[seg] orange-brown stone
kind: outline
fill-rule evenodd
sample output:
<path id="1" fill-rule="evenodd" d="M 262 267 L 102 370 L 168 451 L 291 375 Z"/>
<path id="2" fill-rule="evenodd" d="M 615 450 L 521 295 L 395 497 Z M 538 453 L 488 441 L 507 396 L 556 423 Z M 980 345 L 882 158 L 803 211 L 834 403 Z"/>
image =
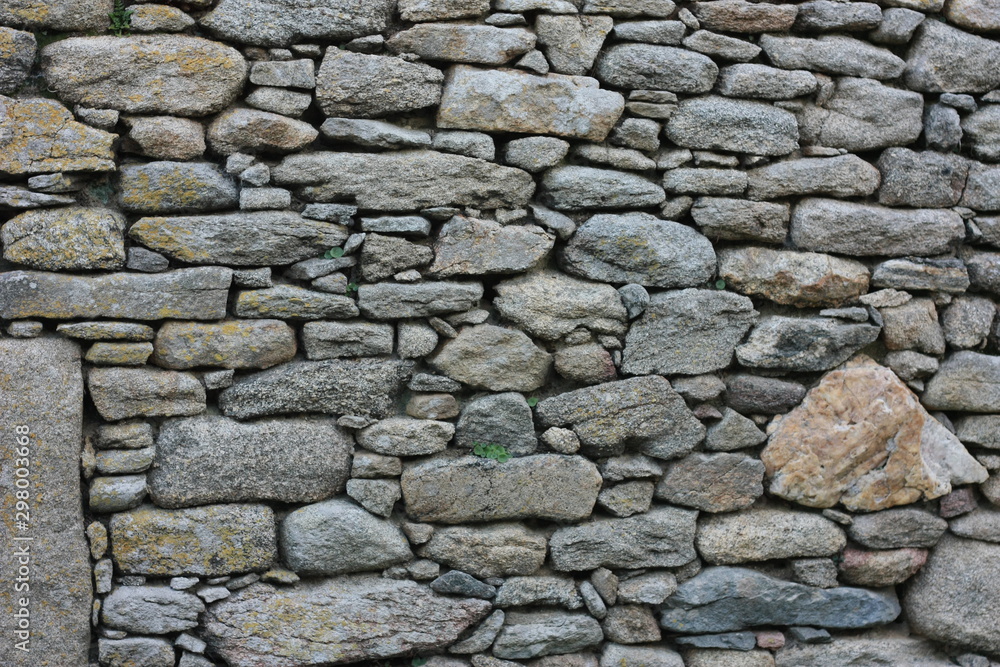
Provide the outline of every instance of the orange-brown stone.
<path id="1" fill-rule="evenodd" d="M 873 511 L 938 497 L 950 492 L 953 484 L 972 483 L 986 478 L 986 470 L 970 456 L 959 440 L 921 407 L 917 398 L 892 371 L 861 355 L 841 367 L 826 374 L 796 409 L 771 425 L 769 442 L 762 454 L 771 493 L 810 507 L 831 507 L 839 502 L 851 510 Z"/>

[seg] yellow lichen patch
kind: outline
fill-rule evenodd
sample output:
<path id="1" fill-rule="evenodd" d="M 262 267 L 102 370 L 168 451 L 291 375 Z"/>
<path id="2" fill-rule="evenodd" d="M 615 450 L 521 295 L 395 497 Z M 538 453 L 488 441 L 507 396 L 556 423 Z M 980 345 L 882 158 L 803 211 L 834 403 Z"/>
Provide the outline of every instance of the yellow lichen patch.
<path id="1" fill-rule="evenodd" d="M 153 352 L 153 346 L 150 342 L 132 343 L 97 342 L 87 352 L 85 358 L 88 362 L 103 365 L 142 366 Z"/>
<path id="2" fill-rule="evenodd" d="M 56 101 L 41 99 L 17 100 L 0 95 L 0 126 L 10 130 L 0 133 L 0 174 L 18 175 L 70 171 L 112 171 L 116 169 L 112 147 L 117 136 L 76 122 L 69 111 Z"/>

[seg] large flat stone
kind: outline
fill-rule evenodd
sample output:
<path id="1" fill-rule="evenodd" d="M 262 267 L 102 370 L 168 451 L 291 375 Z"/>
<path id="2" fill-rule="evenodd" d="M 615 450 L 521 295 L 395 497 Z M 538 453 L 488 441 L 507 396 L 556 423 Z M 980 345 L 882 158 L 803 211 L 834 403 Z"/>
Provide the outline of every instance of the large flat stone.
<path id="1" fill-rule="evenodd" d="M 858 351 L 876 340 L 881 328 L 875 325 L 841 321 L 833 318 L 813 317 L 791 317 L 780 315 L 772 315 L 761 319 L 743 344 L 736 348 L 736 357 L 740 364 L 746 367 L 791 371 L 821 371 L 830 369 L 844 362 Z"/>
<path id="2" fill-rule="evenodd" d="M 0 621 L 4 644 L 4 661 L 12 667 L 54 667 L 87 663 L 90 640 L 91 570 L 84 530 L 80 485 L 80 456 L 82 448 L 83 391 L 79 347 L 71 341 L 49 338 L 27 339 L 0 339 L 0 457 L 6 463 L 0 470 L 0 483 L 7 490 L 0 501 L 5 520 L 0 523 L 0 538 L 8 555 L 0 560 L 0 578 L 9 583 L 0 590 L 0 605 L 5 610 Z M 17 554 L 23 551 L 28 557 L 25 591 L 14 587 L 20 564 Z M 30 629 L 19 628 L 19 617 L 28 617 Z M 14 492 L 24 490 L 28 497 L 19 501 Z M 20 604 L 23 597 L 30 598 L 27 605 Z M 23 520 L 26 525 L 22 530 L 17 522 Z M 28 483 L 19 488 L 18 479 Z"/>
<path id="3" fill-rule="evenodd" d="M 110 367 L 95 367 L 88 373 L 87 384 L 92 401 L 100 414 L 104 419 L 113 421 L 136 416 L 171 416 L 200 414 L 206 407 L 206 394 L 203 385 L 193 374 L 162 370 L 150 367 L 132 368 Z"/>
<path id="4" fill-rule="evenodd" d="M 131 213 L 189 213 L 216 210 L 237 207 L 239 200 L 239 190 L 235 181 L 216 164 L 204 162 L 179 162 L 161 161 L 141 164 L 126 164 L 121 166 L 118 186 L 119 190 L 119 202 L 124 210 Z"/>
<path id="5" fill-rule="evenodd" d="M 585 524 L 557 529 L 550 539 L 550 551 L 552 568 L 563 571 L 581 571 L 604 567 L 614 569 L 625 568 L 676 567 L 686 564 L 696 557 L 694 546 L 696 511 L 671 507 L 656 507 L 645 513 L 626 518 L 601 518 Z"/>
<path id="6" fill-rule="evenodd" d="M 1000 412 L 1000 357 L 971 351 L 960 351 L 951 355 L 942 363 L 938 372 L 931 378 L 920 401 L 929 409 L 971 412 Z"/>
<path id="7" fill-rule="evenodd" d="M 296 351 L 295 331 L 286 323 L 276 320 L 259 320 L 251 321 L 231 320 L 220 323 L 187 322 L 171 320 L 160 326 L 154 341 L 153 363 L 162 367 L 182 370 L 204 366 L 238 369 L 262 369 L 292 360 Z"/>
<path id="8" fill-rule="evenodd" d="M 219 406 L 224 415 L 239 419 L 278 414 L 313 412 L 342 415 L 349 414 L 362 414 L 381 418 L 387 416 L 393 407 L 402 383 L 409 372 L 409 364 L 405 362 L 368 359 L 360 360 L 335 360 L 291 362 L 247 377 L 225 390 L 219 397 Z"/>
<path id="9" fill-rule="evenodd" d="M 808 70 L 836 75 L 863 77 L 875 79 L 892 79 L 902 75 L 905 65 L 904 61 L 887 49 L 878 47 L 857 39 L 841 35 L 825 35 L 815 39 L 781 35 L 766 35 L 761 37 L 760 44 L 771 62 L 777 67 L 793 70 Z"/>
<path id="10" fill-rule="evenodd" d="M 527 172 L 468 157 L 425 150 L 372 154 L 340 153 L 325 152 L 307 153 L 286 157 L 271 173 L 277 185 L 303 186 L 300 191 L 304 199 L 318 201 L 339 201 L 351 197 L 360 208 L 393 211 L 410 211 L 439 206 L 460 205 L 486 209 L 513 208 L 525 205 L 534 191 L 533 180 Z"/>
<path id="11" fill-rule="evenodd" d="M 151 498 L 160 507 L 173 508 L 231 502 L 276 501 L 291 503 L 315 502 L 343 492 L 349 472 L 353 443 L 347 434 L 331 419 L 303 419 L 267 420 L 245 423 L 219 416 L 167 420 L 160 428 L 153 466 L 147 477 Z"/>
<path id="12" fill-rule="evenodd" d="M 823 589 L 776 579 L 752 570 L 732 567 L 711 567 L 681 585 L 665 604 L 660 623 L 665 630 L 686 634 L 697 634 L 736 631 L 763 625 L 800 625 L 842 629 L 870 627 L 891 622 L 900 614 L 900 606 L 892 590 L 878 592 L 857 588 L 843 587 Z"/>
<path id="13" fill-rule="evenodd" d="M 462 633 L 487 615 L 493 607 L 489 601 L 437 595 L 426 586 L 414 582 L 383 579 L 377 576 L 353 576 L 305 582 L 290 588 L 257 583 L 212 606 L 205 618 L 205 638 L 211 648 L 233 667 L 305 667 L 390 658 L 440 650 L 457 640 Z"/>
<path id="14" fill-rule="evenodd" d="M 373 319 L 384 320 L 404 319 L 431 316 L 470 310 L 478 304 L 484 293 L 483 283 L 465 282 L 444 282 L 402 283 L 380 283 L 360 286 L 358 292 L 358 306 L 362 314 Z"/>
<path id="15" fill-rule="evenodd" d="M 804 158 L 781 161 L 748 171 L 748 182 L 747 195 L 750 199 L 761 200 L 785 197 L 790 195 L 823 194 L 835 197 L 865 197 L 875 192 L 881 181 L 879 170 L 868 162 L 854 155 L 849 154 L 827 158 Z"/>
<path id="16" fill-rule="evenodd" d="M 913 579 L 904 598 L 904 606 L 909 624 L 916 632 L 937 641 L 996 656 L 1000 654 L 1000 545 L 950 536 L 946 536 L 931 552 L 926 565 Z"/>
<path id="17" fill-rule="evenodd" d="M 598 88 L 594 79 L 553 74 L 540 76 L 514 70 L 486 70 L 465 66 L 457 66 L 449 70 L 437 119 L 438 127 L 553 135 L 603 141 L 617 121 L 624 109 L 624 99 L 619 93 Z"/>
<path id="18" fill-rule="evenodd" d="M 0 24 L 18 26 L 30 30 L 50 29 L 60 31 L 105 30 L 109 24 L 108 16 L 114 8 L 113 0 L 7 0 L 0 8 Z"/>
<path id="19" fill-rule="evenodd" d="M 832 642 L 817 644 L 798 643 L 788 644 L 774 653 L 774 664 L 778 667 L 799 667 L 806 664 L 812 667 L 840 667 L 853 664 L 875 667 L 893 667 L 897 665 L 909 665 L 913 667 L 952 667 L 955 663 L 930 641 L 917 637 L 895 636 L 876 637 L 856 636 L 837 636 Z"/>
<path id="20" fill-rule="evenodd" d="M 756 320 L 757 314 L 750 299 L 730 292 L 688 289 L 654 294 L 643 314 L 629 329 L 623 354 L 622 369 L 627 374 L 697 374 L 711 372 L 731 365 L 734 350 Z"/>
<path id="21" fill-rule="evenodd" d="M 502 65 L 534 48 L 536 40 L 535 33 L 520 27 L 506 28 L 486 25 L 451 23 L 422 23 L 397 33 L 387 40 L 387 48 L 396 53 L 413 53 L 426 60 L 495 65 Z"/>
<path id="22" fill-rule="evenodd" d="M 56 271 L 61 270 L 118 269 L 125 265 L 124 230 L 126 221 L 120 213 L 106 209 L 88 208 L 72 206 L 50 210 L 36 210 L 23 213 L 9 220 L 0 231 L 4 249 L 4 259 L 36 269 Z"/>
<path id="23" fill-rule="evenodd" d="M 443 73 L 436 68 L 420 63 L 411 63 L 395 57 L 356 53 L 335 48 L 327 50 L 317 74 L 316 85 L 316 104 L 328 117 L 375 118 L 422 109 L 439 104 L 442 92 Z"/>
<path id="24" fill-rule="evenodd" d="M 67 171 L 112 171 L 116 168 L 113 147 L 116 135 L 76 122 L 70 112 L 57 101 L 35 98 L 21 100 L 0 96 L 0 126 L 5 130 L 0 136 L 0 174 L 9 175 L 40 174 Z"/>
<path id="25" fill-rule="evenodd" d="M 427 272 L 436 277 L 472 276 L 519 273 L 543 263 L 553 248 L 555 237 L 536 225 L 502 225 L 494 221 L 455 216 L 440 229 L 433 247 L 434 259 Z"/>
<path id="26" fill-rule="evenodd" d="M 129 231 L 130 237 L 149 248 L 186 263 L 197 264 L 223 264 L 235 266 L 254 266 L 283 265 L 322 255 L 325 251 L 341 245 L 347 237 L 347 230 L 339 225 L 307 219 L 294 212 L 261 211 L 209 215 L 170 217 L 144 217 L 133 224 Z"/>
<path id="27" fill-rule="evenodd" d="M 593 216 L 581 225 L 559 256 L 560 265 L 569 273 L 600 282 L 631 283 L 656 287 L 690 287 L 705 283 L 715 271 L 716 257 L 710 241 L 690 227 L 673 221 L 659 219 L 644 213 L 629 213 L 620 215 L 604 214 Z"/>
<path id="28" fill-rule="evenodd" d="M 131 113 L 162 114 L 185 116 L 202 116 L 219 112 L 231 104 L 241 91 L 248 67 L 242 55 L 234 48 L 202 38 L 178 35 L 151 35 L 131 37 L 76 37 L 54 42 L 42 50 L 42 69 L 49 87 L 56 92 L 62 101 L 93 108 L 114 109 Z"/>
<path id="29" fill-rule="evenodd" d="M 111 518 L 110 529 L 112 553 L 117 567 L 126 574 L 160 576 L 195 575 L 213 577 L 243 572 L 267 570 L 277 556 L 274 513 L 268 506 L 228 504 L 177 510 L 165 510 L 147 506 L 116 514 Z"/>
<path id="30" fill-rule="evenodd" d="M 550 655 L 558 655 L 583 651 L 597 647 L 605 637 L 597 620 L 588 614 L 580 612 L 575 613 L 560 611 L 510 612 L 493 645 L 493 654 L 498 658 L 505 660 L 535 658 Z"/>
<path id="31" fill-rule="evenodd" d="M 544 534 L 528 529 L 521 523 L 494 523 L 483 526 L 436 527 L 430 541 L 419 549 L 419 555 L 480 578 L 515 575 L 530 575 L 539 569 L 545 559 L 547 542 Z"/>
<path id="32" fill-rule="evenodd" d="M 966 451 L 958 439 L 926 412 L 913 394 L 895 374 L 864 356 L 842 368 L 826 374 L 800 405 L 771 428 L 770 441 L 762 453 L 772 494 L 812 507 L 830 507 L 839 502 L 852 510 L 873 511 L 938 497 L 951 491 L 952 485 L 984 481 L 987 473 Z"/>
<path id="33" fill-rule="evenodd" d="M 951 210 L 929 209 L 916 209 L 904 210 L 859 203 L 807 197 L 793 209 L 791 220 L 791 241 L 798 249 L 862 256 L 882 255 L 893 256 L 930 256 L 946 252 L 964 238 L 964 225 L 959 215 Z"/>
<path id="34" fill-rule="evenodd" d="M 683 100 L 666 124 L 665 133 L 670 140 L 682 147 L 705 150 L 722 150 L 772 156 L 785 155 L 798 148 L 799 132 L 795 117 L 789 112 L 765 103 L 712 96 Z"/>
<path id="35" fill-rule="evenodd" d="M 305 3 L 286 0 L 222 0 L 211 13 L 201 19 L 200 24 L 221 39 L 260 46 L 279 47 L 312 40 L 337 41 L 379 33 L 387 27 L 396 4 L 393 0 L 309 0 Z"/>
<path id="36" fill-rule="evenodd" d="M 631 172 L 582 166 L 570 165 L 556 167 L 546 172 L 542 181 L 543 190 L 542 201 L 558 210 L 577 211 L 589 211 L 595 209 L 626 209 L 647 208 L 662 203 L 665 198 L 664 190 L 660 185 Z"/>
<path id="37" fill-rule="evenodd" d="M 907 87 L 913 90 L 932 92 L 979 93 L 988 91 L 1000 85 L 1000 44 L 993 40 L 970 34 L 940 21 L 929 20 L 922 23 L 917 32 L 908 52 L 905 79 Z"/>
<path id="38" fill-rule="evenodd" d="M 204 267 L 178 270 L 156 274 L 116 273 L 91 276 L 81 276 L 31 271 L 10 271 L 0 274 L 0 317 L 7 319 L 38 317 L 59 319 L 91 318 L 100 317 L 151 320 L 174 318 L 201 320 L 216 320 L 225 316 L 232 270 L 219 267 Z"/>
<path id="39" fill-rule="evenodd" d="M 680 48 L 648 44 L 624 43 L 615 45 L 603 51 L 598 60 L 595 72 L 598 79 L 611 86 L 628 89 L 643 89 L 664 90 L 691 94 L 708 92 L 714 84 L 719 72 L 718 66 L 707 56 Z"/>
<path id="40" fill-rule="evenodd" d="M 660 376 L 651 375 L 602 384 L 557 395 L 542 401 L 536 406 L 536 415 L 543 426 L 570 426 L 580 439 L 584 453 L 596 456 L 612 456 L 622 454 L 627 444 L 637 451 L 656 457 L 667 459 L 685 455 L 704 437 L 705 428 L 688 409 L 683 400 L 673 389 L 669 382 Z"/>
<path id="41" fill-rule="evenodd" d="M 842 529 L 833 522 L 815 513 L 758 508 L 737 512 L 703 516 L 699 523 L 696 544 L 699 554 L 709 563 L 726 565 L 747 562 L 794 558 L 825 557 L 839 553 L 846 546 L 846 538 Z"/>
<path id="42" fill-rule="evenodd" d="M 535 518 L 556 521 L 577 521 L 588 517 L 593 509 L 601 483 L 601 477 L 594 464 L 581 457 L 549 454 L 515 458 L 503 463 L 477 457 L 437 458 L 407 466 L 401 480 L 407 515 L 414 520 L 445 523 Z"/>
<path id="43" fill-rule="evenodd" d="M 521 331 L 487 324 L 464 328 L 456 337 L 449 341 L 428 361 L 434 367 L 446 375 L 471 387 L 493 391 L 531 391 L 542 386 L 551 367 L 552 357 Z"/>

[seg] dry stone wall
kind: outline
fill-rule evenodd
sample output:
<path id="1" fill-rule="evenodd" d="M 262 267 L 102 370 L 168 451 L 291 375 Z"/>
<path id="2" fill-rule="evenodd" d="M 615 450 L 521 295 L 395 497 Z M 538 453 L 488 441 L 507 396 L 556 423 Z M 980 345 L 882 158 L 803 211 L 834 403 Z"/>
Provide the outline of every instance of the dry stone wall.
<path id="1" fill-rule="evenodd" d="M 745 2 L 741 0 L 190 0 L 117 6 L 110 0 L 5 0 L 0 7 L 0 478 L 4 481 L 0 664 L 27 667 L 300 667 L 356 663 L 450 667 L 690 667 L 996 666 L 1000 658 L 1000 12 L 995 0 Z"/>

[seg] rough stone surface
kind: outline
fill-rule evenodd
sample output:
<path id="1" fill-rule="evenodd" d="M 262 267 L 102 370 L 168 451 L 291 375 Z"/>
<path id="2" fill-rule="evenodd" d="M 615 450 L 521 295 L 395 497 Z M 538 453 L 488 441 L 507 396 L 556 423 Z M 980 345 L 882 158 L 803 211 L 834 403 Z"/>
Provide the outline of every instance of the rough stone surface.
<path id="1" fill-rule="evenodd" d="M 537 446 L 532 412 L 525 399 L 521 394 L 510 392 L 488 395 L 471 401 L 463 409 L 455 428 L 455 444 L 460 447 L 473 448 L 477 443 L 488 444 L 501 444 L 513 455 L 533 454 Z"/>
<path id="2" fill-rule="evenodd" d="M 694 94 L 708 92 L 712 87 L 718 74 L 718 66 L 707 56 L 668 46 L 624 43 L 615 45 L 603 51 L 597 62 L 596 71 L 597 78 L 612 86 L 630 89 L 668 90 L 673 92 Z"/>
<path id="3" fill-rule="evenodd" d="M 551 356 L 536 345 L 521 331 L 484 324 L 462 330 L 457 337 L 446 343 L 430 361 L 431 365 L 446 375 L 471 387 L 496 391 L 531 391 L 542 385 L 551 366 Z"/>
<path id="4" fill-rule="evenodd" d="M 781 161 L 748 171 L 748 194 L 749 199 L 764 200 L 800 194 L 824 194 L 837 197 L 864 197 L 872 194 L 879 186 L 881 180 L 879 171 L 869 163 L 854 155 L 844 155 L 827 158 L 804 158 Z"/>
<path id="5" fill-rule="evenodd" d="M 880 331 L 879 327 L 867 324 L 845 323 L 828 318 L 790 317 L 777 315 L 761 319 L 751 333 L 746 342 L 736 348 L 736 356 L 741 365 L 753 368 L 811 371 L 828 370 L 847 360 L 863 347 L 875 341 Z"/>
<path id="6" fill-rule="evenodd" d="M 380 417 L 386 417 L 408 371 L 407 362 L 372 360 L 327 360 L 292 362 L 245 378 L 224 391 L 219 398 L 220 409 L 226 416 L 242 419 L 253 417 L 300 412 L 316 412 L 328 414 L 356 414 Z"/>
<path id="7" fill-rule="evenodd" d="M 798 147 L 799 134 L 795 118 L 791 113 L 760 102 L 744 101 L 722 97 L 710 96 L 685 100 L 679 104 L 677 111 L 668 120 L 665 130 L 666 136 L 677 145 L 688 148 L 706 150 L 723 150 L 773 156 L 787 155 Z"/>
<path id="8" fill-rule="evenodd" d="M 889 667 L 899 664 L 910 664 L 922 667 L 946 667 L 955 663 L 929 641 L 919 638 L 888 635 L 884 637 L 870 637 L 840 636 L 833 640 L 818 644 L 800 643 L 786 645 L 775 653 L 775 666 L 780 667 L 791 667 L 808 664 L 817 667 L 837 667 L 850 663 L 870 665 L 874 667 Z"/>
<path id="9" fill-rule="evenodd" d="M 562 571 L 590 570 L 598 567 L 617 568 L 674 567 L 686 564 L 695 558 L 694 544 L 696 512 L 672 507 L 655 507 L 648 512 L 626 518 L 596 519 L 590 523 L 557 529 L 550 539 L 550 552 L 552 568 Z"/>
<path id="10" fill-rule="evenodd" d="M 183 370 L 203 366 L 211 366 L 237 369 L 264 369 L 290 360 L 295 356 L 296 342 L 294 330 L 285 323 L 277 320 L 244 321 L 232 320 L 221 324 L 211 323 L 172 321 L 166 323 L 158 330 L 154 343 L 154 363 L 166 368 Z"/>
<path id="11" fill-rule="evenodd" d="M 493 646 L 493 654 L 503 660 L 533 658 L 549 655 L 570 653 L 596 647 L 604 637 L 600 624 L 588 614 L 557 611 L 538 611 L 536 612 L 508 612 L 505 624 L 501 629 Z"/>
<path id="12" fill-rule="evenodd" d="M 192 374 L 148 368 L 111 368 L 93 368 L 87 377 L 87 386 L 95 406 L 103 418 L 113 421 L 134 416 L 165 416 L 192 415 L 204 412 L 206 405 L 206 394 L 202 385 Z"/>
<path id="13" fill-rule="evenodd" d="M 600 456 L 611 456 L 623 453 L 625 444 L 630 444 L 634 450 L 659 458 L 672 458 L 686 454 L 703 438 L 705 430 L 666 380 L 658 376 L 647 376 L 606 383 L 558 395 L 540 402 L 536 408 L 536 415 L 543 426 L 570 426 L 580 439 L 584 453 Z"/>
<path id="14" fill-rule="evenodd" d="M 4 249 L 4 259 L 31 268 L 53 271 L 61 270 L 120 269 L 126 260 L 123 239 L 125 221 L 122 215 L 112 210 L 77 207 L 67 207 L 58 209 L 29 211 L 16 216 L 3 225 L 0 235 Z"/>
<path id="15" fill-rule="evenodd" d="M 804 69 L 838 75 L 879 79 L 892 79 L 902 75 L 906 62 L 887 49 L 870 45 L 860 40 L 840 35 L 828 35 L 813 39 L 789 36 L 765 35 L 760 39 L 760 44 L 770 61 L 778 67 L 791 70 Z"/>
<path id="16" fill-rule="evenodd" d="M 532 194 L 534 186 L 527 172 L 468 157 L 423 150 L 379 154 L 337 153 L 322 152 L 293 155 L 285 158 L 272 172 L 275 185 L 303 186 L 300 191 L 304 198 L 315 201 L 336 201 L 351 196 L 361 208 L 388 211 L 406 211 L 438 206 L 463 205 L 487 208 L 501 208 L 523 206 Z"/>
<path id="17" fill-rule="evenodd" d="M 913 394 L 892 372 L 864 357 L 824 376 L 819 385 L 809 392 L 801 406 L 778 422 L 761 457 L 767 469 L 771 493 L 811 507 L 831 507 L 841 501 L 848 509 L 873 511 L 948 494 L 953 485 L 985 480 L 986 471 L 968 455 L 958 439 L 922 408 Z"/>
<path id="18" fill-rule="evenodd" d="M 939 21 L 923 21 L 919 28 L 908 52 L 905 79 L 907 86 L 914 90 L 930 92 L 975 93 L 986 92 L 1000 84 L 1000 74 L 997 70 L 997 65 L 1000 61 L 1000 46 L 993 41 L 968 33 Z"/>
<path id="19" fill-rule="evenodd" d="M 480 527 L 464 526 L 435 528 L 432 538 L 417 551 L 420 556 L 433 559 L 446 565 L 482 578 L 516 575 L 530 575 L 538 570 L 545 559 L 547 542 L 545 536 L 516 523 L 495 523 Z"/>
<path id="20" fill-rule="evenodd" d="M 390 456 L 416 456 L 433 454 L 444 450 L 455 434 L 456 427 L 452 423 L 430 420 L 421 420 L 402 417 L 392 417 L 380 421 L 359 431 L 356 436 L 358 444 L 371 451 Z"/>
<path id="21" fill-rule="evenodd" d="M 93 108 L 112 109 L 132 113 L 202 116 L 219 112 L 232 103 L 239 93 L 248 68 L 243 56 L 231 47 L 202 38 L 177 35 L 152 35 L 122 38 L 111 36 L 70 38 L 53 43 L 42 50 L 42 68 L 49 86 L 65 101 Z"/>
<path id="22" fill-rule="evenodd" d="M 30 607 L 19 603 L 24 594 L 13 587 L 19 564 L 16 556 L 3 559 L 0 574 L 11 583 L 0 595 L 0 601 L 8 611 L 0 625 L 10 647 L 29 638 L 30 653 L 8 648 L 4 652 L 11 665 L 56 667 L 59 663 L 80 664 L 86 662 L 90 640 L 89 620 L 92 594 L 91 577 L 82 513 L 79 464 L 82 438 L 83 384 L 81 376 L 79 347 L 71 341 L 55 339 L 0 339 L 0 432 L 3 436 L 0 452 L 6 462 L 0 480 L 12 492 L 3 494 L 2 508 L 10 520 L 0 524 L 0 535 L 13 554 L 25 544 L 17 538 L 34 537 L 30 545 Z M 14 525 L 17 499 L 14 492 L 18 467 L 30 469 L 33 492 L 29 509 L 31 533 L 15 532 Z M 30 610 L 30 636 L 20 636 L 16 614 L 21 608 Z M 47 488 L 58 489 L 59 493 L 45 493 Z"/>
<path id="23" fill-rule="evenodd" d="M 847 587 L 821 589 L 776 579 L 752 570 L 730 567 L 711 567 L 681 585 L 676 593 L 667 600 L 660 622 L 663 629 L 688 634 L 734 631 L 761 625 L 804 625 L 831 628 L 863 628 L 894 621 L 901 611 L 894 592 L 879 592 Z"/>
<path id="24" fill-rule="evenodd" d="M 596 466 L 583 458 L 552 454 L 540 454 L 512 459 L 504 463 L 476 457 L 437 458 L 406 466 L 401 480 L 407 515 L 415 520 L 453 524 L 471 521 L 488 521 L 523 518 L 539 518 L 557 521 L 578 521 L 590 515 L 601 485 L 601 478 Z"/>
<path id="25" fill-rule="evenodd" d="M 727 292 L 689 289 L 680 291 L 664 292 L 653 295 L 643 315 L 632 325 L 627 336 L 623 355 L 622 370 L 630 374 L 685 374 L 692 375 L 714 371 L 730 365 L 736 347 L 756 320 L 756 312 L 748 298 Z"/>
<path id="26" fill-rule="evenodd" d="M 198 614 L 205 610 L 204 604 L 193 594 L 163 587 L 143 586 L 126 586 L 118 588 L 105 598 L 101 612 L 101 617 L 105 624 L 113 628 L 136 633 L 163 634 L 191 629 L 198 625 Z"/>
<path id="27" fill-rule="evenodd" d="M 281 547 L 285 562 L 295 572 L 307 575 L 334 575 L 381 569 L 410 560 L 412 556 L 408 542 L 400 529 L 347 500 L 331 499 L 295 510 L 282 521 L 280 532 Z"/>
<path id="28" fill-rule="evenodd" d="M 726 565 L 783 558 L 795 558 L 829 556 L 840 552 L 847 542 L 844 532 L 833 522 L 816 514 L 803 512 L 786 512 L 768 509 L 754 509 L 736 514 L 725 514 L 703 517 L 699 523 L 696 545 L 701 556 L 710 563 Z"/>
<path id="29" fill-rule="evenodd" d="M 669 466 L 666 473 L 656 486 L 656 497 L 672 504 L 690 507 L 709 512 L 731 512 L 749 507 L 763 492 L 764 466 L 758 459 L 739 454 L 709 454 L 695 453 Z"/>
<path id="30" fill-rule="evenodd" d="M 765 202 L 755 202 L 738 199 L 715 197 L 699 197 L 693 204 L 691 211 L 692 218 L 705 236 L 714 239 L 741 241 L 758 241 L 772 243 L 782 243 L 787 235 L 790 212 L 788 205 Z"/>
<path id="31" fill-rule="evenodd" d="M 666 197 L 662 187 L 638 175 L 621 171 L 579 166 L 561 166 L 547 172 L 541 182 L 543 190 L 542 201 L 558 210 L 575 211 L 593 209 L 645 208 L 662 203 Z"/>
<path id="32" fill-rule="evenodd" d="M 296 667 L 327 664 L 332 662 L 390 658 L 439 648 L 452 643 L 465 631 L 490 613 L 490 603 L 482 600 L 447 597 L 435 594 L 427 586 L 408 581 L 396 581 L 370 576 L 355 576 L 305 582 L 291 589 L 257 582 L 209 608 L 205 622 L 205 638 L 209 646 L 234 667 L 265 665 L 269 667 Z M 380 629 L 373 632 L 372 623 Z"/>
<path id="33" fill-rule="evenodd" d="M 434 248 L 434 259 L 427 272 L 438 277 L 472 276 L 519 273 L 531 268 L 547 257 L 553 246 L 554 238 L 539 227 L 514 225 L 502 226 L 496 222 L 455 216 L 440 229 Z"/>
<path id="34" fill-rule="evenodd" d="M 851 540 L 871 549 L 922 548 L 934 547 L 947 529 L 947 523 L 933 514 L 914 508 L 901 508 L 856 516 L 847 530 Z"/>
<path id="35" fill-rule="evenodd" d="M 126 574 L 161 576 L 196 575 L 213 577 L 242 572 L 267 570 L 277 555 L 274 514 L 270 508 L 262 505 L 227 504 L 177 510 L 166 510 L 147 506 L 114 515 L 110 523 L 112 551 L 116 567 Z"/>
<path id="36" fill-rule="evenodd" d="M 969 351 L 961 351 L 954 353 L 943 361 L 938 373 L 931 379 L 921 399 L 926 408 L 941 410 L 954 410 L 970 412 L 996 412 L 1000 406 L 1000 357 Z M 976 392 L 967 391 L 970 386 L 976 386 Z"/>
<path id="37" fill-rule="evenodd" d="M 386 43 L 389 49 L 398 53 L 413 53 L 425 59 L 491 65 L 501 65 L 529 51 L 534 47 L 536 39 L 535 34 L 523 28 L 503 28 L 485 25 L 445 24 L 423 23 L 394 34 Z"/>
<path id="38" fill-rule="evenodd" d="M 159 507 L 174 508 L 215 503 L 272 500 L 284 502 L 315 502 L 343 491 L 349 470 L 352 444 L 346 434 L 331 420 L 304 419 L 259 421 L 245 424 L 223 417 L 207 416 L 166 421 L 161 427 L 157 443 L 154 467 L 148 478 L 151 497 Z"/>
<path id="39" fill-rule="evenodd" d="M 0 137 L 0 173 L 7 175 L 38 174 L 66 171 L 112 171 L 115 167 L 112 145 L 116 135 L 75 122 L 69 111 L 56 101 L 37 98 L 21 100 L 0 96 L 0 124 L 6 129 Z M 10 201 L 14 192 L 4 189 L 4 199 Z M 27 197 L 30 193 L 24 191 L 19 198 Z"/>
<path id="40" fill-rule="evenodd" d="M 308 123 L 288 118 L 282 115 L 253 109 L 230 109 L 216 117 L 207 129 L 208 143 L 215 152 L 227 156 L 236 153 L 249 153 L 282 154 L 297 151 L 309 145 L 319 135 L 318 131 Z"/>
<path id="41" fill-rule="evenodd" d="M 293 3 L 288 0 L 222 0 L 211 13 L 202 19 L 201 24 L 218 37 L 242 43 L 260 46 L 279 47 L 311 40 L 349 39 L 377 33 L 387 27 L 396 4 L 388 0 L 310 0 L 305 4 Z"/>
<path id="42" fill-rule="evenodd" d="M 715 268 L 715 254 L 708 240 L 690 228 L 672 221 L 660 220 L 648 214 L 632 213 L 622 215 L 602 214 L 591 217 L 581 226 L 560 255 L 560 264 L 567 272 L 596 281 L 616 283 L 636 283 L 644 286 L 665 287 L 688 287 L 702 284 L 710 278 Z"/>
<path id="43" fill-rule="evenodd" d="M 394 57 L 353 53 L 336 49 L 328 49 L 318 70 L 316 82 L 316 103 L 325 115 L 334 117 L 377 118 L 437 105 L 441 99 L 444 76 L 440 70 L 424 64 L 406 62 Z"/>
<path id="44" fill-rule="evenodd" d="M 742 294 L 763 297 L 780 304 L 799 306 L 836 306 L 854 299 L 868 291 L 870 273 L 860 262 L 817 253 L 793 252 L 760 247 L 723 248 L 718 255 L 719 263 L 718 276 L 726 281 L 727 286 Z"/>

